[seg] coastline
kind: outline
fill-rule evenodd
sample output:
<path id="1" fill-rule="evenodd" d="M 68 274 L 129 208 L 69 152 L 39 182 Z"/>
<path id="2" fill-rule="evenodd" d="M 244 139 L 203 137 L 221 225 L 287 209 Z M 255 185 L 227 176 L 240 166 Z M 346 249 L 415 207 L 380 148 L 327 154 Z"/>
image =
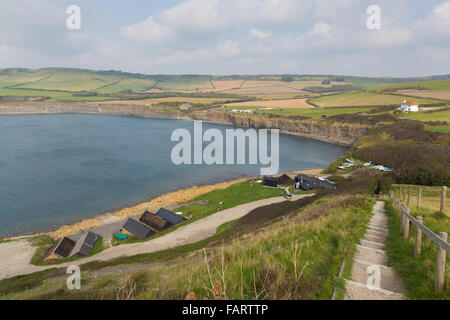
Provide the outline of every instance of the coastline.
<path id="1" fill-rule="evenodd" d="M 42 235 L 47 235 L 54 239 L 65 236 L 77 234 L 92 228 L 100 227 L 109 224 L 116 223 L 128 217 L 137 216 L 148 210 L 153 212 L 162 207 L 169 207 L 192 200 L 200 195 L 216 189 L 224 189 L 234 184 L 250 179 L 251 177 L 246 177 L 238 179 L 220 182 L 213 184 L 194 186 L 184 189 L 177 190 L 157 196 L 141 203 L 101 214 L 96 217 L 84 219 L 78 222 L 61 226 L 55 230 L 26 235 L 7 237 L 0 239 L 4 241 L 15 240 L 27 238 Z M 0 115 L 22 115 L 45 114 L 90 114 L 167 119 L 195 121 L 200 120 L 211 123 L 231 125 L 246 127 L 259 127 L 251 123 L 234 123 L 231 121 L 223 121 L 212 116 L 212 119 L 204 119 L 206 113 L 199 114 L 183 115 L 165 111 L 161 112 L 147 107 L 122 105 L 97 105 L 82 103 L 72 103 L 64 104 L 49 102 L 42 103 L 22 102 L 18 106 L 16 102 L 12 105 L 0 105 Z M 318 137 L 313 134 L 304 134 L 291 131 L 287 128 L 279 128 L 281 133 L 313 139 L 319 141 L 331 143 L 347 147 L 353 143 Z M 312 170 L 295 170 L 287 173 L 294 173 L 318 174 L 324 169 L 316 169 Z M 275 124 L 281 127 L 280 123 Z"/>
<path id="2" fill-rule="evenodd" d="M 316 119 L 303 119 L 252 117 L 244 114 L 236 113 L 212 112 L 198 111 L 189 113 L 180 111 L 178 112 L 156 109 L 150 106 L 105 104 L 97 105 L 94 103 L 82 103 L 78 102 L 68 103 L 47 102 L 28 102 L 0 103 L 0 115 L 21 115 L 54 114 L 82 114 L 119 116 L 143 118 L 170 119 L 176 120 L 199 121 L 210 123 L 237 126 L 235 127 L 252 128 L 277 129 L 283 134 L 298 136 L 338 145 L 345 147 L 349 147 L 368 131 L 369 126 L 358 124 L 349 124 L 334 122 L 326 122 Z"/>
<path id="3" fill-rule="evenodd" d="M 225 189 L 232 185 L 243 182 L 256 177 L 248 177 L 250 176 L 221 182 L 213 184 L 198 185 L 187 188 L 172 191 L 155 197 L 135 205 L 126 207 L 109 212 L 106 212 L 92 218 L 83 219 L 77 223 L 63 225 L 52 231 L 45 231 L 33 234 L 1 238 L 0 241 L 12 241 L 39 236 L 48 236 L 55 240 L 67 236 L 75 235 L 86 231 L 90 229 L 100 227 L 119 222 L 127 218 L 141 215 L 146 210 L 153 212 L 162 207 L 171 208 L 190 201 L 201 195 L 209 192 L 215 190 Z M 294 175 L 300 173 L 315 175 L 319 175 L 324 169 L 308 169 L 304 170 L 294 170 L 282 173 L 278 175 L 287 174 Z"/>

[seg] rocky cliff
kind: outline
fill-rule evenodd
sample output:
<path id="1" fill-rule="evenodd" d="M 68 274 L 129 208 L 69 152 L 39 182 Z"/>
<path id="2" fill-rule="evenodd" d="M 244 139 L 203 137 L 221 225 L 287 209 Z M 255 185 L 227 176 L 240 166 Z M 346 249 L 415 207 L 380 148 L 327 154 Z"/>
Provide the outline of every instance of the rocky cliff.
<path id="1" fill-rule="evenodd" d="M 51 113 L 71 113 L 104 114 L 126 116 L 192 120 L 199 120 L 207 122 L 231 125 L 248 128 L 271 129 L 279 129 L 281 133 L 296 135 L 341 145 L 344 146 L 350 146 L 360 138 L 368 130 L 368 126 L 352 123 L 334 122 L 329 119 L 296 119 L 281 117 L 266 117 L 249 115 L 236 113 L 214 112 L 201 112 L 185 113 L 165 111 L 150 107 L 127 105 L 99 105 L 80 103 L 73 103 L 65 104 L 50 102 L 41 103 L 33 102 L 28 102 L 19 104 L 0 104 L 0 114 Z"/>
<path id="2" fill-rule="evenodd" d="M 293 119 L 280 117 L 274 118 L 253 116 L 233 113 L 215 112 L 205 112 L 203 113 L 196 113 L 191 116 L 195 120 L 201 120 L 207 122 L 219 123 L 251 128 L 279 129 L 281 133 L 296 135 L 333 143 L 345 146 L 349 146 L 358 140 L 361 136 L 367 132 L 368 128 L 367 126 L 355 124 L 349 124 L 327 120 L 303 119 Z"/>

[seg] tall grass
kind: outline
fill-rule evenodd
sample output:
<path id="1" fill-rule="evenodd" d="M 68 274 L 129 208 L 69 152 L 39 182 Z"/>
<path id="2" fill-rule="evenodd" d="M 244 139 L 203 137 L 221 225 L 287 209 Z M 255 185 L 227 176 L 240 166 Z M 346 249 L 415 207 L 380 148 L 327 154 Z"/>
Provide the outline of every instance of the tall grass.
<path id="1" fill-rule="evenodd" d="M 408 290 L 407 296 L 412 299 L 423 299 L 421 300 L 436 299 L 446 300 L 450 299 L 450 258 L 447 254 L 445 277 L 445 284 L 444 291 L 439 293 L 434 290 L 437 245 L 424 235 L 422 237 L 422 254 L 418 257 L 414 257 L 414 243 L 415 227 L 413 224 L 410 231 L 410 238 L 406 241 L 403 240 L 403 233 L 400 228 L 400 214 L 394 210 L 391 200 L 387 200 L 385 209 L 388 216 L 388 225 L 390 232 L 386 242 L 386 248 L 389 258 L 389 263 L 404 280 Z M 419 209 L 419 211 L 412 211 L 413 216 L 419 213 L 424 217 L 424 224 L 435 232 L 450 230 L 450 219 L 441 214 L 438 215 L 434 212 L 428 209 Z"/>
<path id="2" fill-rule="evenodd" d="M 361 227 L 370 215 L 372 203 L 370 197 L 356 194 L 324 197 L 301 209 L 293 212 L 277 222 L 265 225 L 254 232 L 242 235 L 209 247 L 205 247 L 178 258 L 172 259 L 170 265 L 156 265 L 147 270 L 112 276 L 108 274 L 87 278 L 81 292 L 73 293 L 66 290 L 62 281 L 54 284 L 53 288 L 29 293 L 22 293 L 21 298 L 57 299 L 132 299 L 295 299 L 330 299 L 333 291 L 338 282 L 336 278 L 344 257 L 344 248 L 349 241 L 354 244 L 362 231 Z"/>

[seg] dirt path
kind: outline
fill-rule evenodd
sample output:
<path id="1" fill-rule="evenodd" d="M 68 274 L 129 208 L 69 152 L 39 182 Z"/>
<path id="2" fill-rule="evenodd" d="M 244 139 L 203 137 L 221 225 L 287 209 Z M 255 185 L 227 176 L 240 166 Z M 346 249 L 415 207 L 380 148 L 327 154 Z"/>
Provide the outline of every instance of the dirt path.
<path id="1" fill-rule="evenodd" d="M 182 227 L 172 232 L 151 240 L 144 242 L 132 244 L 126 244 L 110 248 L 94 256 L 81 259 L 76 261 L 55 266 L 48 266 L 40 267 L 29 264 L 30 259 L 33 254 L 35 249 L 29 244 L 24 250 L 28 253 L 20 255 L 21 259 L 14 259 L 13 262 L 9 262 L 4 259 L 0 259 L 0 280 L 53 268 L 65 268 L 71 265 L 81 265 L 93 261 L 105 261 L 116 258 L 160 251 L 179 246 L 193 243 L 207 238 L 215 234 L 219 226 L 227 222 L 238 219 L 246 215 L 251 211 L 257 208 L 268 205 L 282 202 L 287 200 L 283 197 L 276 197 L 274 198 L 264 199 L 241 205 L 225 210 L 221 211 L 202 219 Z M 0 245 L 0 256 L 4 257 L 13 254 L 19 241 L 15 241 Z M 312 193 L 307 195 L 294 195 L 292 200 L 297 200 L 314 195 Z"/>
<path id="2" fill-rule="evenodd" d="M 388 235 L 387 222 L 387 217 L 384 212 L 384 202 L 378 201 L 375 205 L 372 211 L 374 214 L 368 226 L 369 227 L 364 237 L 357 246 L 357 252 L 354 258 L 351 280 L 346 280 L 346 289 L 345 300 L 406 300 L 404 295 L 406 289 L 402 281 L 397 275 L 393 269 L 387 266 L 388 258 L 384 248 L 385 239 Z"/>

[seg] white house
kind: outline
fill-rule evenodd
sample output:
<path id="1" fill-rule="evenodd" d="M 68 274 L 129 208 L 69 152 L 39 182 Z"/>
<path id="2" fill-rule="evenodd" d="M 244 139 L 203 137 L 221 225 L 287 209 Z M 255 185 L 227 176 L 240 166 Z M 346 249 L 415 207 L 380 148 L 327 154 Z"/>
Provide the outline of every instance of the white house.
<path id="1" fill-rule="evenodd" d="M 417 112 L 419 111 L 419 107 L 417 103 L 412 101 L 408 101 L 404 100 L 403 104 L 398 108 L 396 109 L 403 112 Z"/>

